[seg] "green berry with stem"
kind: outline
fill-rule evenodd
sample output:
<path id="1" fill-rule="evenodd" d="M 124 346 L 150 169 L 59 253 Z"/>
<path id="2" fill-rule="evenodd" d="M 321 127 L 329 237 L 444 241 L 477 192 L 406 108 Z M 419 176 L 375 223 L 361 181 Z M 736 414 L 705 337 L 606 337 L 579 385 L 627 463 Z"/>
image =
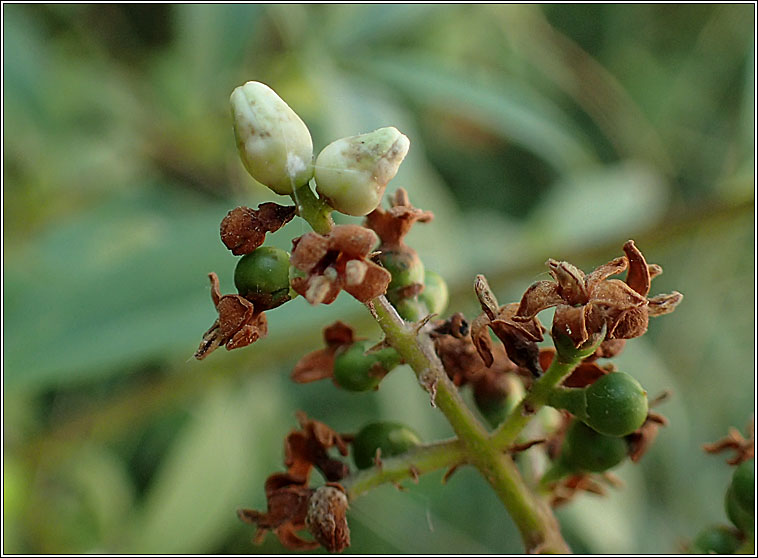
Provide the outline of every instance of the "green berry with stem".
<path id="1" fill-rule="evenodd" d="M 230 98 L 231 109 L 235 136 L 239 153 L 244 166 L 252 177 L 278 194 L 287 195 L 308 182 L 313 175 L 313 147 L 310 133 L 306 125 L 300 118 L 273 90 L 263 83 L 251 81 L 234 89 Z"/>
<path id="2" fill-rule="evenodd" d="M 388 373 L 400 363 L 401 359 L 398 353 L 392 348 L 385 348 L 367 353 L 374 343 L 368 341 L 360 341 L 353 344 L 335 358 L 333 373 L 334 381 L 341 387 L 349 391 L 365 391 L 376 389 L 383 378 Z"/>
<path id="3" fill-rule="evenodd" d="M 399 289 L 415 284 L 423 284 L 425 277 L 425 271 L 423 263 L 420 259 L 416 251 L 406 246 L 401 246 L 397 248 L 383 249 L 378 257 L 379 263 L 392 274 L 392 278 L 388 287 L 388 291 Z"/>
<path id="4" fill-rule="evenodd" d="M 234 280 L 238 293 L 253 303 L 257 310 L 266 310 L 277 307 L 291 299 L 289 277 L 290 260 L 287 252 L 278 248 L 264 246 L 257 249 L 239 259 L 234 272 Z"/>
<path id="5" fill-rule="evenodd" d="M 624 436 L 633 432 L 641 426 L 647 417 L 648 405 L 646 392 L 635 378 L 628 374 L 620 372 L 615 372 L 602 377 L 586 388 L 586 417 L 585 422 L 596 431 L 607 436 Z"/>
<path id="6" fill-rule="evenodd" d="M 380 457 L 385 458 L 401 454 L 420 444 L 421 440 L 417 433 L 403 423 L 386 422 L 373 422 L 363 427 L 357 434 L 352 443 L 354 462 L 359 469 L 365 469 L 374 466 L 378 448 L 380 451 Z"/>
<path id="7" fill-rule="evenodd" d="M 607 436 L 596 431 L 580 421 L 576 420 L 569 426 L 564 440 L 561 459 L 568 468 L 575 470 L 593 472 L 602 472 L 614 467 L 623 461 L 627 455 L 628 449 L 625 438 Z"/>
<path id="8" fill-rule="evenodd" d="M 366 215 L 375 209 L 379 204 L 389 181 L 394 177 L 407 153 L 410 145 L 408 138 L 393 127 L 385 127 L 366 134 L 338 139 L 325 147 L 317 157 L 314 172 L 317 191 L 331 207 L 342 213 L 357 216 Z"/>

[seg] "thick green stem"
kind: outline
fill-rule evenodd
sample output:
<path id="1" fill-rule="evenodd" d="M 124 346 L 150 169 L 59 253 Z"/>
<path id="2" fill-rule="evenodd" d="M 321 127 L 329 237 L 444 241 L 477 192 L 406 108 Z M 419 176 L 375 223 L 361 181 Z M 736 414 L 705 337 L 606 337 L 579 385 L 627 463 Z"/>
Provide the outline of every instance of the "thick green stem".
<path id="1" fill-rule="evenodd" d="M 449 379 L 435 353 L 429 337 L 418 333 L 413 325 L 406 323 L 384 297 L 380 296 L 370 305 L 380 326 L 384 330 L 387 342 L 395 348 L 415 372 L 421 385 L 430 392 L 433 404 L 439 407 L 464 445 L 470 462 L 477 468 L 492 487 L 509 512 L 516 525 L 529 552 L 562 553 L 570 552 L 562 538 L 555 518 L 545 502 L 534 496 L 524 482 L 510 456 L 492 443 L 487 432 L 470 411 L 461 398 L 456 388 Z"/>
<path id="2" fill-rule="evenodd" d="M 307 183 L 299 188 L 293 193 L 292 198 L 297 207 L 298 215 L 309 223 L 316 233 L 322 234 L 326 234 L 330 232 L 334 224 L 331 214 L 332 208 L 324 201 L 316 197 L 311 188 Z"/>
<path id="3" fill-rule="evenodd" d="M 506 449 L 515 442 L 519 434 L 539 409 L 546 404 L 557 386 L 571 373 L 581 360 L 580 355 L 575 359 L 561 359 L 557 354 L 545 374 L 535 382 L 530 390 L 518 405 L 492 435 L 492 440 L 497 448 Z"/>
<path id="4" fill-rule="evenodd" d="M 439 469 L 447 467 L 453 467 L 467 462 L 467 456 L 464 444 L 457 439 L 416 447 L 400 455 L 382 460 L 381 465 L 355 473 L 339 482 L 346 490 L 349 498 L 353 499 L 379 485 L 388 482 L 397 482 L 410 478 L 416 478 L 420 475 Z"/>

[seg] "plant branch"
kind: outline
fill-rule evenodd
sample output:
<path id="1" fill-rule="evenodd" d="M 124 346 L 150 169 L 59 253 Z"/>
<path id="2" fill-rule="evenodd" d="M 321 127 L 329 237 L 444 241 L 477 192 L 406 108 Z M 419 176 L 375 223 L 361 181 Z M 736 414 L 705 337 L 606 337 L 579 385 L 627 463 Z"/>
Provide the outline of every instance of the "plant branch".
<path id="1" fill-rule="evenodd" d="M 351 500 L 379 485 L 390 482 L 396 483 L 409 478 L 416 478 L 420 475 L 445 467 L 454 467 L 467 461 L 465 447 L 461 441 L 457 439 L 450 440 L 416 447 L 400 455 L 381 460 L 381 465 L 357 472 L 339 482 L 347 491 L 348 496 Z"/>
<path id="2" fill-rule="evenodd" d="M 385 297 L 379 296 L 368 305 L 385 334 L 387 342 L 394 347 L 416 374 L 421 385 L 430 392 L 433 404 L 439 407 L 464 445 L 470 462 L 475 465 L 502 501 L 515 523 L 529 552 L 566 553 L 570 550 L 562 538 L 554 516 L 543 500 L 537 498 L 525 484 L 511 457 L 491 443 L 489 435 L 462 400 L 456 388 L 449 379 L 433 348 L 428 336 L 416 332 L 415 328 L 400 317 Z"/>
<path id="3" fill-rule="evenodd" d="M 328 234 L 334 225 L 331 215 L 332 208 L 323 200 L 316 197 L 308 183 L 307 183 L 296 190 L 291 196 L 296 205 L 299 216 L 308 222 L 317 234 Z"/>
<path id="4" fill-rule="evenodd" d="M 557 353 L 546 373 L 535 382 L 530 390 L 502 424 L 492 433 L 492 441 L 497 448 L 506 449 L 514 443 L 520 433 L 538 410 L 546 404 L 557 386 L 574 370 L 581 360 L 581 355 L 573 359 L 561 359 Z"/>

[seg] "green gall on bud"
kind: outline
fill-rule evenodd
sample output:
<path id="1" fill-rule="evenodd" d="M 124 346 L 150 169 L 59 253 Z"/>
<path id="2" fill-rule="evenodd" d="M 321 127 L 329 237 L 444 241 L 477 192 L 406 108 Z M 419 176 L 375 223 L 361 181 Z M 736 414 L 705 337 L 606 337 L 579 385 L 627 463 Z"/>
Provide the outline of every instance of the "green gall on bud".
<path id="1" fill-rule="evenodd" d="M 381 459 L 401 454 L 420 444 L 421 440 L 414 431 L 404 424 L 395 422 L 374 422 L 363 427 L 357 434 L 352 443 L 354 462 L 359 469 L 367 469 L 374 465 L 378 450 Z"/>
<path id="2" fill-rule="evenodd" d="M 374 210 L 379 204 L 389 181 L 394 177 L 407 153 L 410 145 L 408 138 L 393 127 L 385 127 L 366 134 L 339 139 L 326 146 L 317 157 L 315 167 L 316 191 L 336 210 L 347 215 L 362 216 Z"/>
<path id="3" fill-rule="evenodd" d="M 598 472 L 603 472 L 621 463 L 627 455 L 628 449 L 625 438 L 607 436 L 599 433 L 576 419 L 569 427 L 566 433 L 560 458 L 568 469 L 577 471 Z"/>
<path id="4" fill-rule="evenodd" d="M 313 175 L 313 147 L 310 133 L 306 125 L 300 118 L 273 90 L 263 83 L 251 81 L 234 89 L 230 98 L 231 109 L 236 142 L 241 159 L 246 169 L 252 177 L 278 194 L 287 195 L 308 182 Z"/>
<path id="5" fill-rule="evenodd" d="M 607 436 L 626 436 L 641 427 L 647 416 L 648 408 L 647 393 L 636 379 L 630 375 L 622 372 L 616 372 L 603 376 L 586 388 L 586 417 L 585 422 L 596 431 Z"/>
<path id="6" fill-rule="evenodd" d="M 237 263 L 234 274 L 234 282 L 239 294 L 254 304 L 256 310 L 267 310 L 277 307 L 291 299 L 289 276 L 290 265 L 289 260 L 289 255 L 286 251 L 272 247 L 261 247 L 242 257 Z"/>
<path id="7" fill-rule="evenodd" d="M 366 353 L 373 345 L 370 341 L 355 342 L 347 350 L 336 357 L 334 362 L 333 377 L 335 382 L 341 387 L 349 391 L 366 391 L 377 388 L 383 377 L 399 364 L 401 359 L 398 353 L 393 348 L 386 348 Z"/>
<path id="8" fill-rule="evenodd" d="M 392 278 L 388 286 L 388 290 L 391 291 L 404 288 L 414 284 L 423 284 L 425 276 L 425 270 L 423 264 L 415 250 L 403 245 L 396 248 L 383 249 L 378 257 L 379 263 L 392 274 Z"/>
<path id="9" fill-rule="evenodd" d="M 593 354 L 605 338 L 605 326 L 600 333 L 593 335 L 583 344 L 577 348 L 571 338 L 567 335 L 559 331 L 554 327 L 551 332 L 558 358 L 563 362 L 569 362 L 581 360 Z"/>

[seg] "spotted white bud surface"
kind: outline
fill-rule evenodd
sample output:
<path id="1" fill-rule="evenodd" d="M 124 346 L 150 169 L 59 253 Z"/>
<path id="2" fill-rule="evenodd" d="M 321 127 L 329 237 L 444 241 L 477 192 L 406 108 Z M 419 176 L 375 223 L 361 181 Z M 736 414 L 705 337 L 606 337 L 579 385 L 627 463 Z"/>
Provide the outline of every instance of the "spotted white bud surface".
<path id="1" fill-rule="evenodd" d="M 263 83 L 251 81 L 234 89 L 231 95 L 230 100 L 236 142 L 242 162 L 251 176 L 277 193 L 284 195 L 291 194 L 293 190 L 307 183 L 313 175 L 313 146 L 310 133 L 306 125 L 294 111 L 269 87 Z"/>
<path id="2" fill-rule="evenodd" d="M 317 157 L 315 171 L 316 187 L 319 194 L 326 199 L 330 206 L 344 214 L 359 216 L 368 214 L 378 206 L 388 183 L 396 174 L 409 149 L 410 143 L 407 137 L 393 127 L 385 127 L 366 134 L 339 139 L 326 146 Z"/>

